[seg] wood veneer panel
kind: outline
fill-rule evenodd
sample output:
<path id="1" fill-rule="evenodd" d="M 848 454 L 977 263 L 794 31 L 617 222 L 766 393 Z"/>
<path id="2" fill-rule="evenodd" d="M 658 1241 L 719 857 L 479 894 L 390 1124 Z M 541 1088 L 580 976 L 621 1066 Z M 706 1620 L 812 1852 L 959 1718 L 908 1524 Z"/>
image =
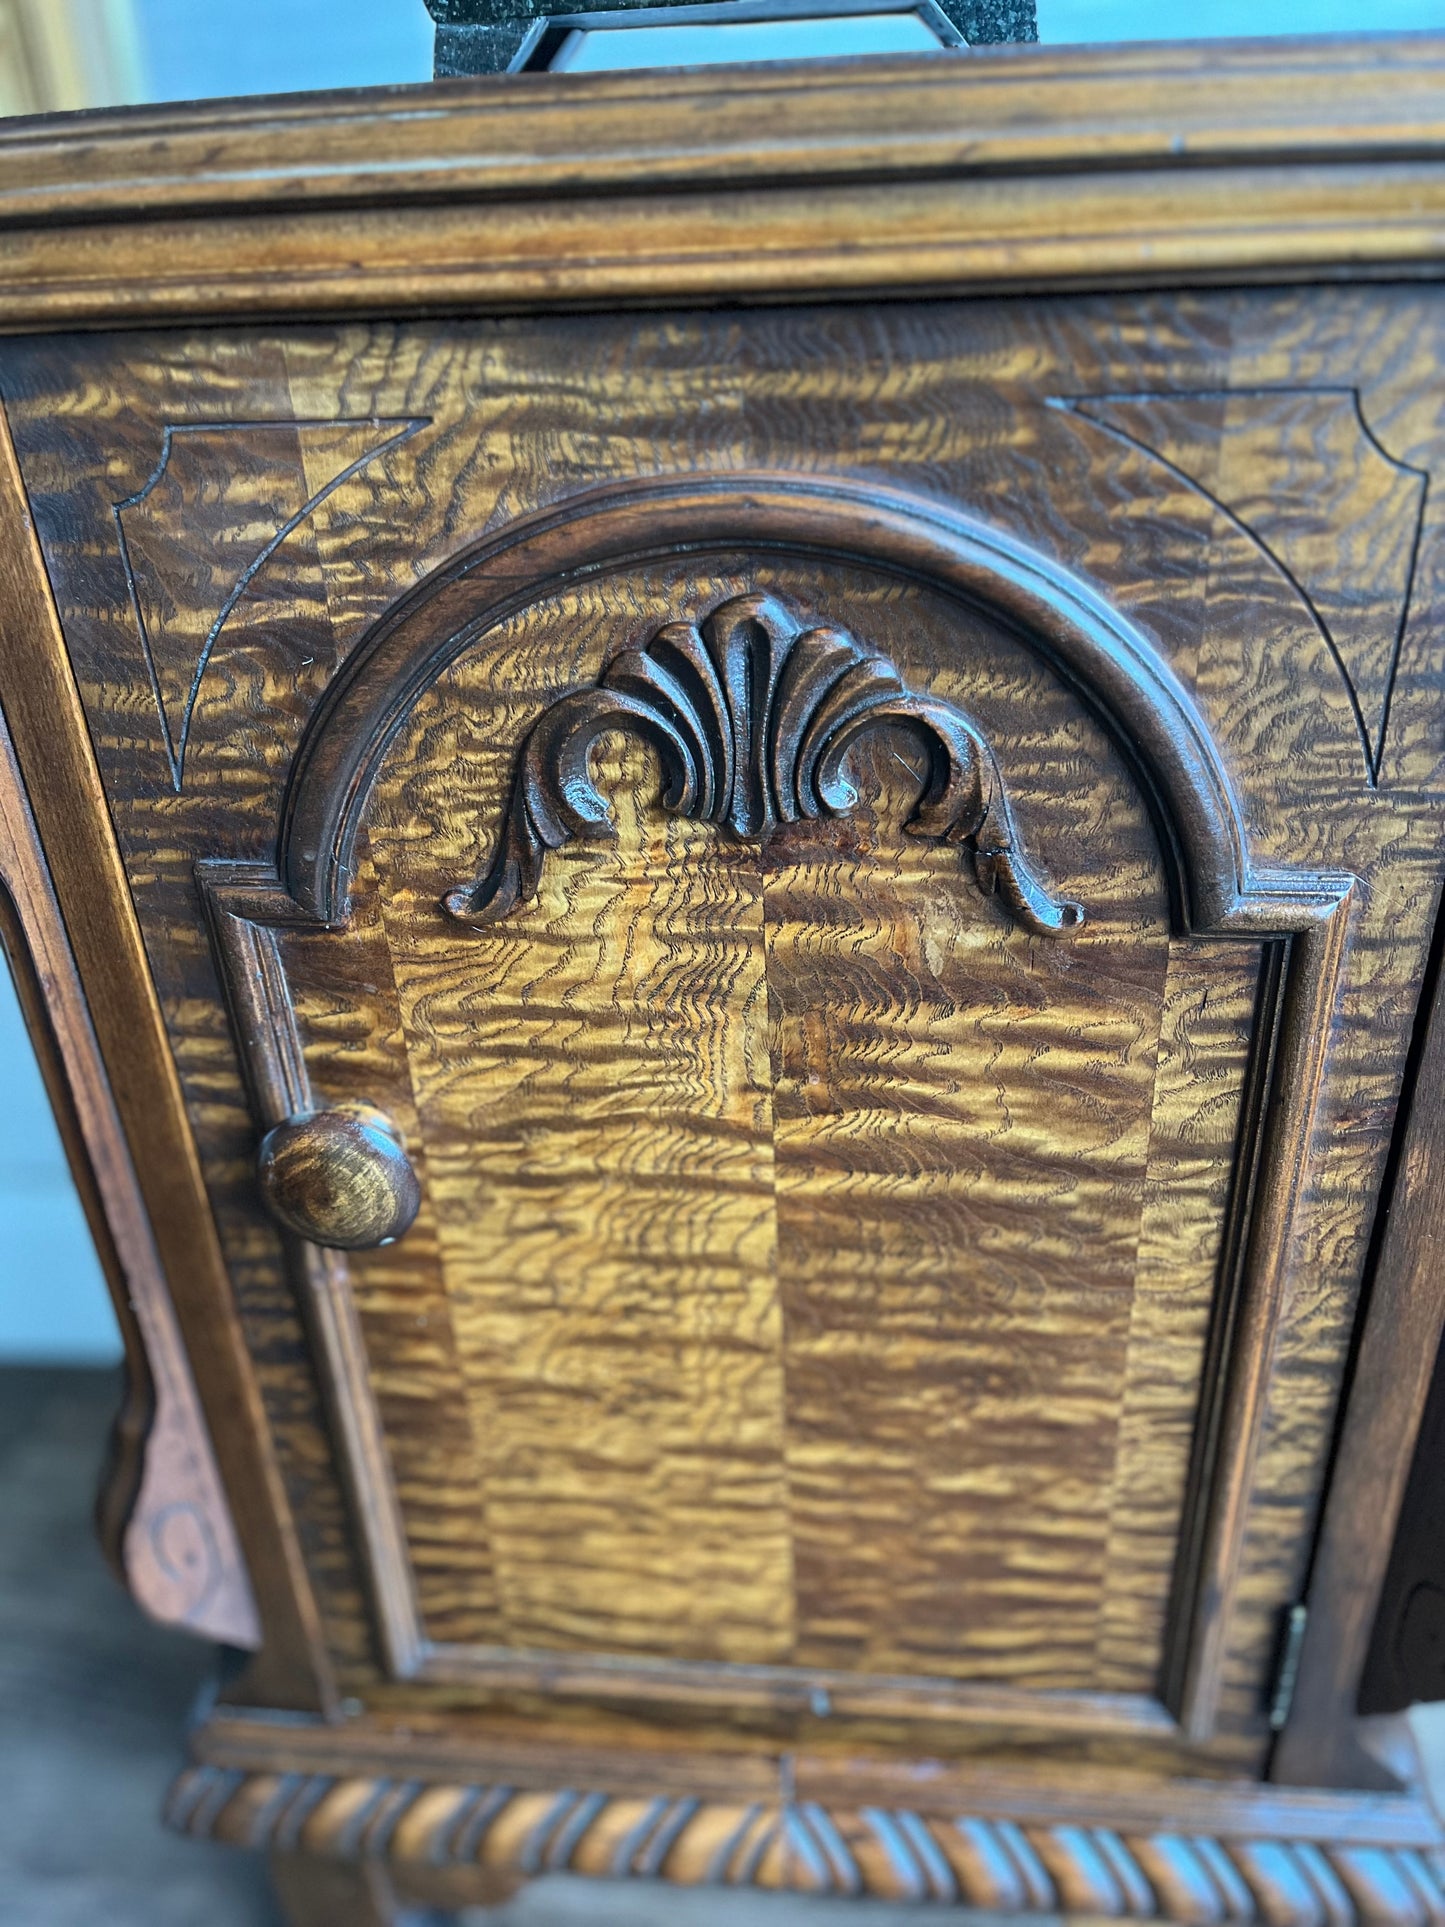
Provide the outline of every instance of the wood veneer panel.
<path id="1" fill-rule="evenodd" d="M 1166 970 L 1164 889 L 1145 814 L 1098 733 L 1018 646 L 954 609 L 825 574 L 813 596 L 895 650 L 934 687 L 1031 722 L 1008 760 L 1065 880 L 1089 876 L 1092 941 L 1053 959 L 970 898 L 954 856 L 898 835 L 918 780 L 903 736 L 868 767 L 869 805 L 840 825 L 788 831 L 767 854 L 651 815 L 649 764 L 609 754 L 601 769 L 621 814 L 613 850 L 561 860 L 537 908 L 467 939 L 433 909 L 495 831 L 516 734 L 552 679 L 574 677 L 647 608 L 670 612 L 665 586 L 616 581 L 530 611 L 483 644 L 426 698 L 388 761 L 369 831 L 403 996 L 428 1169 L 440 1186 L 448 1276 L 476 1397 L 487 1504 L 515 1643 L 695 1655 L 713 1614 L 726 1625 L 729 1658 L 1090 1685 L 1102 1594 L 1142 1582 L 1103 1568 Z M 1203 1222 L 1173 1200 L 1174 1234 L 1204 1251 L 1173 1388 L 1173 1427 L 1187 1444 L 1231 1139 L 1215 1142 Z M 1108 870 L 1084 853 L 1074 806 L 1030 795 L 1062 742 L 1112 834 Z M 1169 1562 L 1154 1555 L 1153 1640 L 1136 1648 L 1127 1686 L 1147 1694 L 1157 1670 Z M 724 1533 L 688 1509 L 694 1466 L 723 1510 Z M 1176 1451 L 1163 1531 L 1177 1532 L 1185 1465 Z M 749 1575 L 743 1598 L 716 1563 L 732 1547 Z M 1252 1004 L 1247 996 L 1233 1055 L 1236 1099 Z M 1075 1120 L 1067 1157 L 1055 1151 L 1064 1116 Z"/>
<path id="2" fill-rule="evenodd" d="M 401 755 L 373 830 L 460 1352 L 476 1425 L 508 1642 L 765 1662 L 786 1657 L 791 1640 L 791 1575 L 782 1456 L 782 1381 L 772 1269 L 771 1159 L 765 1055 L 760 894 L 753 853 L 728 851 L 702 828 L 642 829 L 642 794 L 619 835 L 631 864 L 563 868 L 541 905 L 499 939 L 460 938 L 433 910 L 435 884 L 466 870 L 475 840 L 470 810 L 452 827 L 433 772 L 461 761 L 447 740 L 456 714 L 473 722 L 475 693 L 445 686 L 417 721 L 414 756 Z M 413 860 L 399 865 L 387 817 Z"/>
<path id="3" fill-rule="evenodd" d="M 788 1336 L 790 1480 L 798 1561 L 800 1661 L 882 1672 L 1008 1678 L 1040 1687 L 1097 1685 L 1096 1630 L 1101 1597 L 1121 1579 L 1103 1568 L 1167 949 L 1163 884 L 1142 807 L 1076 706 L 1006 638 L 916 594 L 866 601 L 846 618 L 908 664 L 908 676 L 988 717 L 1034 850 L 1046 851 L 1052 885 L 1086 902 L 1086 930 L 1054 947 L 1014 930 L 973 898 L 951 853 L 897 833 L 916 779 L 906 741 L 877 750 L 864 810 L 837 827 L 799 826 L 768 866 L 769 983 L 777 1011 L 776 1087 L 780 1285 Z M 1109 824 L 1109 858 L 1091 865 L 1048 800 L 1040 769 L 1058 761 Z M 1127 1686 L 1148 1694 L 1155 1670 L 1144 1652 Z"/>
<path id="4" fill-rule="evenodd" d="M 432 1638 L 487 1641 L 500 1633 L 492 1554 L 476 1476 L 478 1443 L 461 1376 L 452 1308 L 445 1286 L 434 1204 L 417 1117 L 399 1003 L 373 877 L 367 877 L 346 946 L 329 945 L 312 933 L 294 936 L 282 946 L 313 1087 L 320 1104 L 354 1102 L 380 1105 L 400 1129 L 423 1184 L 422 1206 L 403 1244 L 348 1254 L 346 1266 L 367 1346 L 370 1379 L 386 1434 L 421 1616 Z"/>
<path id="5" fill-rule="evenodd" d="M 910 308 L 566 320 L 137 337 L 7 347 L 3 371 L 31 491 L 210 1176 L 248 1332 L 334 1645 L 353 1687 L 379 1692 L 369 1628 L 326 1442 L 276 1247 L 247 1187 L 250 1131 L 196 910 L 189 865 L 200 855 L 268 856 L 286 763 L 331 665 L 413 574 L 444 561 L 483 528 L 605 476 L 673 469 L 780 467 L 878 478 L 967 508 L 1086 575 L 1155 637 L 1227 751 L 1262 862 L 1341 862 L 1366 881 L 1350 925 L 1343 992 L 1331 1025 L 1322 1125 L 1287 1261 L 1294 1286 L 1245 1548 L 1242 1603 L 1226 1664 L 1225 1712 L 1208 1770 L 1259 1759 L 1259 1693 L 1279 1609 L 1298 1587 L 1434 891 L 1439 802 L 1432 719 L 1438 673 L 1420 642 L 1439 603 L 1438 559 L 1422 539 L 1378 792 L 1371 792 L 1346 688 L 1308 609 L 1228 514 L 1230 441 L 1242 428 L 1200 401 L 1187 424 L 1131 414 L 1128 440 L 1062 403 L 1296 386 L 1313 394 L 1321 433 L 1336 435 L 1336 396 L 1361 382 L 1366 420 L 1393 461 L 1428 468 L 1437 430 L 1419 370 L 1439 351 L 1439 320 L 1429 291 L 1398 289 L 922 305 Z M 202 682 L 181 796 L 171 790 L 159 718 L 137 690 L 137 643 L 109 508 L 154 472 L 166 419 L 245 423 L 277 417 L 419 425 L 317 503 L 265 562 L 231 615 Z M 217 460 L 214 493 L 184 502 L 178 555 L 208 555 L 251 502 L 252 468 Z M 1286 514 L 1307 477 L 1300 462 L 1275 472 L 1270 498 Z M 317 493 L 319 472 L 300 427 L 295 508 Z M 1032 800 L 1066 815 L 1071 790 L 1059 787 Z M 1139 1553 L 1157 1600 L 1158 1548 Z M 1338 549 L 1360 577 L 1374 551 Z M 1219 977 L 1237 1006 L 1241 981 L 1233 965 Z M 1086 819 L 1092 849 L 1106 847 L 1105 826 Z M 63 460 L 50 424 L 66 417 Z"/>

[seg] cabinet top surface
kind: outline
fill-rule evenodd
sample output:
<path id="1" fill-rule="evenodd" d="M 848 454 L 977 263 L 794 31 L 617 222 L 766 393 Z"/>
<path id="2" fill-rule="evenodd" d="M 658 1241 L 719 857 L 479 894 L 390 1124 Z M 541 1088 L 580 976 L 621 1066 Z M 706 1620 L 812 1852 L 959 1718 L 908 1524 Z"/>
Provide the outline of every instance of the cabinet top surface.
<path id="1" fill-rule="evenodd" d="M 1445 36 L 1397 35 L 1060 49 L 1006 48 L 971 55 L 593 75 L 532 75 L 357 92 L 124 110 L 14 122 L 0 136 L 0 327 L 22 328 L 231 315 L 724 298 L 780 298 L 887 291 L 1431 272 L 1445 255 Z M 484 260 L 474 221 L 480 205 L 490 220 Z"/>
<path id="2" fill-rule="evenodd" d="M 1383 159 L 1445 152 L 1445 35 L 1394 34 L 1066 47 L 998 47 L 959 57 L 917 56 L 591 74 L 539 74 L 19 118 L 0 133 L 0 223 L 335 200 L 386 201 L 520 189 L 559 192 L 668 180 L 775 182 L 780 172 L 807 177 L 924 170 L 968 173 L 1296 157 Z"/>

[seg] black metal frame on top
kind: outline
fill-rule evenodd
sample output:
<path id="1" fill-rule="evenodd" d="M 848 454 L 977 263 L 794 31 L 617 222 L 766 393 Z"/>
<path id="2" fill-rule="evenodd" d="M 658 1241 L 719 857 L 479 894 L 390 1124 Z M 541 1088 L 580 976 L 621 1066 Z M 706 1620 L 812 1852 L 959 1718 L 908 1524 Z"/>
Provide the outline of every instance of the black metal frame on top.
<path id="1" fill-rule="evenodd" d="M 945 49 L 1037 39 L 1035 0 L 662 0 L 510 0 L 426 0 L 436 25 L 436 77 L 548 69 L 570 32 L 681 24 L 732 24 L 884 14 L 913 14 L 920 18 Z"/>

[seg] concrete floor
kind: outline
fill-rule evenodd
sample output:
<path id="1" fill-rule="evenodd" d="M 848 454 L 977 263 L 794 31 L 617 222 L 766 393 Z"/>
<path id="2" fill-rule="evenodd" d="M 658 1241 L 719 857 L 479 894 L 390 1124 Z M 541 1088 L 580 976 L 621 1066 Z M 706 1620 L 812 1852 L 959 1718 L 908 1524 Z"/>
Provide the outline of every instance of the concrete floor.
<path id="1" fill-rule="evenodd" d="M 209 1649 L 146 1622 L 107 1573 L 95 1544 L 89 1511 L 117 1393 L 113 1372 L 0 1369 L 0 1806 L 0 1923 L 5 1927 L 283 1927 L 260 1862 L 247 1855 L 168 1834 L 156 1818 L 165 1790 L 179 1765 L 187 1715 L 210 1672 Z M 920 1927 L 921 1915 L 909 1908 L 622 1886 L 555 1877 L 535 1883 L 503 1908 L 471 1912 L 466 1927 Z"/>

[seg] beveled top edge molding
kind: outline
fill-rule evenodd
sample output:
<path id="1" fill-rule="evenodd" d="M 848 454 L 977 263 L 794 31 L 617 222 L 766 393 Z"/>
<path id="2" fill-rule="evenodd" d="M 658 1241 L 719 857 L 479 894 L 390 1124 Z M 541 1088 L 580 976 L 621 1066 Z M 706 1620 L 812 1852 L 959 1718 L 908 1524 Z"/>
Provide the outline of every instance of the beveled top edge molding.
<path id="1" fill-rule="evenodd" d="M 1221 755 L 1200 712 L 1150 640 L 1089 585 L 1029 546 L 938 503 L 883 485 L 848 478 L 741 472 L 710 477 L 644 478 L 580 491 L 485 536 L 428 576 L 372 625 L 327 689 L 306 727 L 288 782 L 278 844 L 278 872 L 301 908 L 327 925 L 345 921 L 355 842 L 382 759 L 416 703 L 452 662 L 498 622 L 573 581 L 686 549 L 698 553 L 738 550 L 843 559 L 953 593 L 1028 639 L 1108 722 L 1152 806 L 1180 929 L 1253 938 L 1298 933 L 1329 920 L 1348 899 L 1354 880 L 1344 875 L 1254 870 L 1241 811 Z"/>
<path id="2" fill-rule="evenodd" d="M 1072 47 L 1002 46 L 968 54 L 584 75 L 543 74 L 24 118 L 0 129 L 0 228 L 75 221 L 110 223 L 299 205 L 370 204 L 731 184 L 795 185 L 806 180 L 1189 167 L 1293 160 L 1347 164 L 1405 158 L 1445 158 L 1445 35 L 1421 33 Z"/>

